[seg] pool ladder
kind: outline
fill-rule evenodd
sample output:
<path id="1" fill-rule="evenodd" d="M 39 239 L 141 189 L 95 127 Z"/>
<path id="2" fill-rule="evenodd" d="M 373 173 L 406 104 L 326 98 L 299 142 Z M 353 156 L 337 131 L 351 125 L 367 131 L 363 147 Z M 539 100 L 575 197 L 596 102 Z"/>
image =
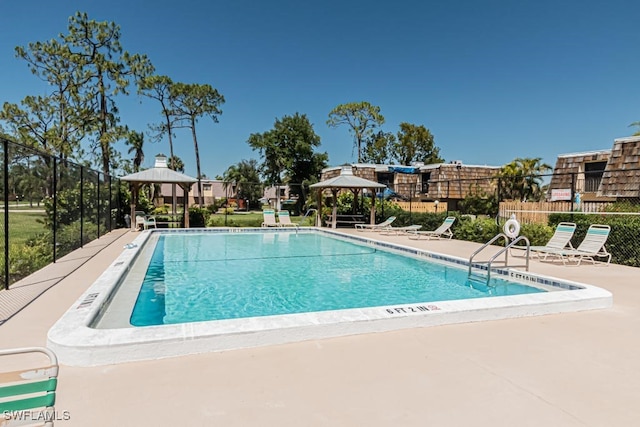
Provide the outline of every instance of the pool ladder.
<path id="1" fill-rule="evenodd" d="M 492 268 L 498 268 L 493 264 L 496 262 L 502 263 L 499 267 L 505 268 L 520 267 L 525 267 L 526 271 L 529 271 L 530 246 L 529 240 L 524 236 L 520 236 L 512 241 L 503 232 L 494 237 L 474 252 L 470 257 L 469 261 L 468 280 L 484 281 L 486 286 L 490 286 L 491 274 Z M 521 248 L 526 248 L 526 252 L 524 256 L 525 260 L 525 264 L 521 265 L 509 265 L 509 251 L 517 242 L 525 241 L 526 246 Z M 501 238 L 505 239 L 505 246 L 502 248 L 487 261 L 474 261 L 474 257 Z M 504 255 L 504 261 L 496 261 L 503 253 Z M 486 271 L 486 278 L 481 272 Z M 474 266 L 478 272 L 473 272 Z"/>
<path id="2" fill-rule="evenodd" d="M 317 212 L 317 209 L 313 208 L 309 208 L 311 209 L 308 209 L 304 216 L 302 217 L 298 223 L 298 226 L 301 226 L 304 221 L 309 215 L 312 212 Z"/>

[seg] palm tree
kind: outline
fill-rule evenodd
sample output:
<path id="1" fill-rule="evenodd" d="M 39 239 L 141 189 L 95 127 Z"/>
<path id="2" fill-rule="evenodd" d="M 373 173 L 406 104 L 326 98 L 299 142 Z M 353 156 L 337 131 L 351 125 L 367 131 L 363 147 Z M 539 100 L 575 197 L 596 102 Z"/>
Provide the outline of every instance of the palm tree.
<path id="1" fill-rule="evenodd" d="M 182 160 L 177 156 L 174 155 L 169 158 L 169 168 L 178 172 L 184 173 L 184 164 Z"/>
<path id="2" fill-rule="evenodd" d="M 130 131 L 126 143 L 131 146 L 128 151 L 129 154 L 134 153 L 133 162 L 133 166 L 134 172 L 139 172 L 140 167 L 144 159 L 143 145 L 144 143 L 144 135 L 142 132 Z"/>
<path id="3" fill-rule="evenodd" d="M 259 175 L 259 168 L 256 160 L 252 159 L 248 160 L 243 160 L 237 164 L 229 167 L 223 174 L 223 181 L 225 188 L 234 183 L 236 184 L 236 198 L 239 199 L 247 200 L 251 203 L 255 202 L 262 196 Z"/>
<path id="4" fill-rule="evenodd" d="M 542 180 L 541 175 L 552 169 L 549 165 L 541 162 L 541 158 L 516 158 L 511 162 L 503 166 L 499 173 L 503 188 L 503 194 L 506 198 L 524 201 L 529 200 L 537 200 L 541 198 L 543 194 L 541 187 Z"/>

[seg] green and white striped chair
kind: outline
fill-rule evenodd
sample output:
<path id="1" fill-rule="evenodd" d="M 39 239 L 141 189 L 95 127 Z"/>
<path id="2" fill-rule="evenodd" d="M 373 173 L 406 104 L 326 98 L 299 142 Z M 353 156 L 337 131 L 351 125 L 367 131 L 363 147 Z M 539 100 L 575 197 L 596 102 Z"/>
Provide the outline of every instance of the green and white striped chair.
<path id="1" fill-rule="evenodd" d="M 607 265 L 610 263 L 612 255 L 607 250 L 605 245 L 611 230 L 610 225 L 592 224 L 589 228 L 583 240 L 577 248 L 573 249 L 551 249 L 543 253 L 557 257 L 561 259 L 565 265 L 573 261 L 578 265 L 584 260 L 589 260 L 596 265 L 596 258 L 606 258 L 606 261 L 601 262 Z"/>
<path id="2" fill-rule="evenodd" d="M 25 355 L 32 353 L 40 353 L 46 355 L 49 360 L 48 365 L 8 372 L 0 372 L 0 426 L 5 427 L 40 425 L 52 426 L 56 417 L 54 408 L 55 402 L 55 394 L 57 385 L 58 367 L 57 357 L 50 349 L 38 347 L 30 347 L 4 350 L 0 350 L 0 366 L 6 366 L 13 358 L 17 363 L 17 358 L 10 357 Z"/>

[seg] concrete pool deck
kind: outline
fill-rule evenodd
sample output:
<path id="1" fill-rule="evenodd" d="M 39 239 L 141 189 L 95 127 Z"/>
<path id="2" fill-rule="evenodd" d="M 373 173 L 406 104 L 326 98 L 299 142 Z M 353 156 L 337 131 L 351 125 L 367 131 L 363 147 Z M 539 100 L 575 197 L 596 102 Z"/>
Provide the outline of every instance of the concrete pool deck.
<path id="1" fill-rule="evenodd" d="M 431 425 L 436 426 L 634 426 L 640 424 L 640 343 L 636 340 L 640 329 L 640 269 L 618 266 L 584 265 L 574 267 L 531 261 L 532 272 L 595 285 L 613 292 L 613 307 L 609 309 L 413 329 L 335 338 L 281 345 L 90 368 L 60 367 L 57 411 L 68 411 L 71 420 L 55 422 L 57 426 L 140 426 L 153 425 L 216 426 L 274 425 L 285 426 Z M 112 242 L 0 327 L 0 338 L 5 348 L 46 344 L 47 331 L 139 233 L 118 230 L 99 240 Z M 466 258 L 480 245 L 461 241 L 414 241 L 402 236 L 381 236 L 371 233 L 357 233 L 460 257 Z"/>

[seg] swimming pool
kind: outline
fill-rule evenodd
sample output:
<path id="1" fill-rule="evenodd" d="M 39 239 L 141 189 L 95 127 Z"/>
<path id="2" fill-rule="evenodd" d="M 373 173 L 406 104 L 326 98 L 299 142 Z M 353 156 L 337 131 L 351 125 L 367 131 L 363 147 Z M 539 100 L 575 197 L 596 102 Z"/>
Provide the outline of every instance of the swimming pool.
<path id="1" fill-rule="evenodd" d="M 468 280 L 467 272 L 459 268 L 402 255 L 355 242 L 317 233 L 303 232 L 263 233 L 247 233 L 155 234 L 155 246 L 149 262 L 139 259 L 147 269 L 142 284 L 132 283 L 139 290 L 130 320 L 132 326 L 143 326 L 335 310 L 511 295 L 540 292 L 546 290 L 497 278 L 488 285 Z"/>
<path id="2" fill-rule="evenodd" d="M 49 332 L 48 343 L 67 365 L 88 366 L 331 337 L 351 334 L 608 307 L 611 303 L 611 294 L 599 288 L 518 271 L 498 270 L 490 287 L 466 281 L 468 261 L 414 248 L 323 229 L 303 230 L 210 229 L 186 231 L 187 240 L 181 240 L 184 233 L 152 231 L 142 233 Z M 442 292 L 429 297 L 425 292 L 432 282 L 449 282 Z M 198 282 L 217 283 L 221 286 L 211 293 L 208 286 L 196 286 Z M 237 299 L 239 288 L 250 289 Z M 143 310 L 132 317 L 136 305 Z M 316 294 L 328 296 L 317 301 Z M 242 311 L 247 306 L 258 310 Z"/>

